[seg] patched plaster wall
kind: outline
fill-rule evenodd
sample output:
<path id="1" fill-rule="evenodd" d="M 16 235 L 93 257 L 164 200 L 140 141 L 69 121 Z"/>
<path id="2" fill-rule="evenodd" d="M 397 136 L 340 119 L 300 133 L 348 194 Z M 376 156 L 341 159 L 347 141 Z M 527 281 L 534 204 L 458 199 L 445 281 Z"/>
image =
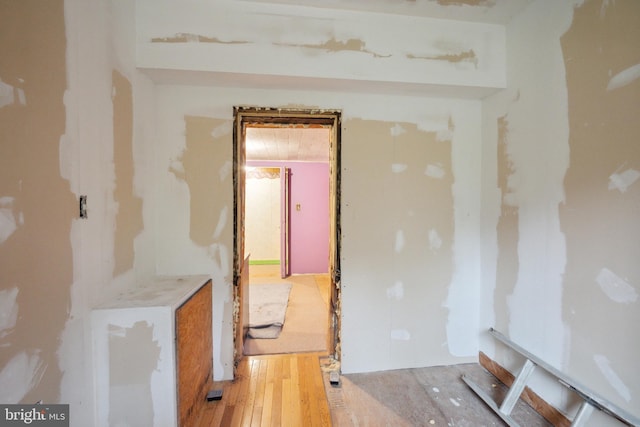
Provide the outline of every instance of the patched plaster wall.
<path id="1" fill-rule="evenodd" d="M 570 330 L 568 369 L 588 381 L 593 388 L 601 391 L 621 406 L 640 416 L 640 370 L 636 367 L 640 356 L 640 334 L 634 326 L 640 324 L 640 267 L 637 256 L 640 249 L 640 120 L 640 3 L 628 0 L 612 3 L 588 1 L 576 8 L 571 27 L 561 38 L 566 74 L 569 105 L 569 134 L 570 162 L 564 181 L 566 199 L 560 210 L 561 227 L 566 236 L 567 252 L 563 306 L 564 318 Z"/>
<path id="2" fill-rule="evenodd" d="M 0 3 L 0 43 L 3 53 L 0 63 L 0 365 L 0 400 L 4 403 L 67 403 L 71 405 L 72 425 L 93 425 L 93 359 L 89 314 L 92 307 L 104 297 L 131 285 L 139 274 L 154 269 L 151 253 L 140 254 L 137 249 L 150 246 L 150 235 L 143 232 L 141 191 L 146 182 L 137 173 L 145 167 L 135 143 L 149 131 L 145 104 L 133 100 L 150 88 L 148 80 L 134 71 L 134 9 L 132 4 L 116 0 L 87 3 L 75 0 L 42 2 L 28 1 Z M 79 219 L 78 197 L 87 194 L 88 219 Z M 140 119 L 134 126 L 134 110 Z"/>
<path id="3" fill-rule="evenodd" d="M 110 387 L 109 400 L 109 412 L 108 425 L 116 425 L 125 424 L 142 426 L 154 421 L 152 374 L 159 369 L 160 347 L 158 341 L 153 335 L 155 325 L 145 321 L 138 321 L 130 327 L 123 327 L 110 324 L 108 328 L 109 370 L 109 381 Z"/>
<path id="4" fill-rule="evenodd" d="M 158 219 L 157 262 L 159 272 L 169 274 L 210 273 L 214 280 L 214 371 L 218 379 L 232 376 L 232 254 L 233 250 L 232 109 L 234 105 L 342 109 L 343 188 L 342 192 L 343 368 L 346 372 L 441 364 L 473 360 L 477 355 L 477 326 L 479 286 L 480 138 L 480 103 L 472 98 L 504 87 L 504 33 L 500 25 L 477 24 L 361 12 L 239 2 L 191 3 L 138 1 L 137 6 L 137 62 L 157 83 L 158 139 L 155 148 L 155 175 Z M 469 99 L 447 99 L 436 96 L 443 93 Z"/>
<path id="5" fill-rule="evenodd" d="M 638 148 L 639 83 L 637 65 L 640 60 L 640 4 L 633 1 L 602 2 L 593 0 L 569 2 L 535 1 L 507 26 L 508 89 L 483 101 L 483 303 L 481 325 L 499 329 L 527 349 L 565 371 L 621 407 L 637 415 L 640 382 L 636 362 L 640 356 L 640 336 L 632 327 L 640 321 L 637 297 L 640 272 L 635 254 L 640 250 L 637 174 L 640 152 Z M 571 395 L 539 375 L 533 382 L 534 389 L 567 412 L 574 410 Z M 520 361 L 489 339 L 482 339 L 481 349 L 514 370 Z M 606 425 L 610 420 L 594 419 L 590 425 Z"/>
<path id="6" fill-rule="evenodd" d="M 65 132 L 66 112 L 64 102 L 67 69 L 66 58 L 67 41 L 65 32 L 64 3 L 60 1 L 41 3 L 28 1 L 17 3 L 3 2 L 0 8 L 0 44 L 3 54 L 0 63 L 0 85 L 2 89 L 0 115 L 0 197 L 2 201 L 0 253 L 0 297 L 8 315 L 2 323 L 0 335 L 0 401 L 8 403 L 33 402 L 38 400 L 57 401 L 61 398 L 60 385 L 63 372 L 58 363 L 57 353 L 70 306 L 70 290 L 74 277 L 71 225 L 76 213 L 76 201 L 67 181 L 60 173 L 59 140 Z"/>
<path id="7" fill-rule="evenodd" d="M 453 275 L 454 204 L 453 193 L 452 137 L 455 131 L 453 124 L 444 118 L 440 131 L 423 129 L 416 123 L 357 119 L 345 120 L 343 134 L 343 208 L 342 225 L 344 230 L 342 271 L 344 287 L 343 310 L 343 352 L 345 369 L 352 371 L 373 370 L 430 364 L 452 360 L 452 350 L 447 338 L 447 323 L 449 316 L 445 303 Z M 439 343 L 427 351 L 426 344 L 430 342 Z"/>
<path id="8" fill-rule="evenodd" d="M 233 365 L 232 315 L 233 187 L 231 174 L 233 105 L 265 105 L 286 107 L 295 99 L 297 108 L 324 106 L 343 109 L 342 142 L 342 234 L 343 330 L 343 369 L 348 372 L 473 361 L 477 355 L 477 327 L 479 284 L 479 230 L 480 143 L 477 138 L 481 124 L 480 101 L 321 92 L 162 85 L 157 87 L 158 126 L 156 178 L 158 194 L 158 264 L 163 274 L 181 274 L 187 271 L 211 274 L 214 282 L 214 368 L 217 378 L 231 377 Z M 205 215 L 212 227 L 201 237 L 212 239 L 202 244 L 190 237 L 193 216 L 200 216 L 206 211 L 194 210 L 193 199 L 216 208 Z M 205 158 L 209 186 L 191 187 L 188 177 L 196 178 L 206 168 L 185 160 L 192 149 L 194 157 Z M 195 116 L 203 132 L 192 133 L 191 126 Z M 387 105 L 403 106 L 391 111 Z"/>
<path id="9" fill-rule="evenodd" d="M 90 3 L 80 0 L 0 3 L 0 212 L 0 400 L 6 402 L 70 402 L 75 426 L 94 424 L 94 382 L 111 380 L 95 375 L 89 312 L 99 301 L 156 274 L 203 274 L 213 278 L 214 377 L 231 379 L 233 368 L 232 300 L 233 202 L 232 165 L 232 107 L 238 105 L 342 109 L 343 181 L 343 370 L 351 372 L 476 361 L 478 347 L 512 369 L 515 359 L 479 332 L 494 325 L 550 362 L 562 367 L 630 411 L 639 406 L 638 339 L 630 325 L 638 324 L 638 183 L 638 29 L 637 1 L 534 1 L 506 26 L 305 7 L 254 2 L 202 2 L 102 0 Z M 568 408 L 572 400 L 541 377 L 533 386 L 553 402 Z M 77 219 L 78 196 L 88 195 L 88 220 Z"/>
<path id="10" fill-rule="evenodd" d="M 114 70 L 112 76 L 113 130 L 114 134 L 114 169 L 116 180 L 113 198 L 117 206 L 114 242 L 114 277 L 122 274 L 134 267 L 134 240 L 143 228 L 142 207 L 142 199 L 135 194 L 134 185 L 133 126 L 133 100 L 132 85 L 125 76 Z"/>
<path id="11" fill-rule="evenodd" d="M 235 85 L 278 85 L 305 90 L 316 88 L 354 90 L 378 93 L 382 91 L 401 90 L 408 94 L 423 93 L 445 93 L 463 96 L 486 94 L 505 86 L 504 28 L 500 25 L 452 21 L 399 15 L 254 2 L 187 2 L 142 0 L 137 2 L 137 64 L 158 79 L 180 80 L 188 84 L 217 81 Z"/>

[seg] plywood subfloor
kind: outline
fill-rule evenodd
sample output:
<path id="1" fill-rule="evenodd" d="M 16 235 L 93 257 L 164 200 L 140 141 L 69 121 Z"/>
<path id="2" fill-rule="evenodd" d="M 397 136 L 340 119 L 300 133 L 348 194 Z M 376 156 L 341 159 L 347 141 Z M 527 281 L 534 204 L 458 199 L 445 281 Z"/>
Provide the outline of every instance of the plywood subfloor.
<path id="1" fill-rule="evenodd" d="M 324 377 L 333 425 L 342 427 L 361 426 L 438 426 L 457 427 L 502 426 L 506 425 L 468 387 L 461 379 L 462 374 L 468 375 L 498 401 L 502 401 L 506 388 L 478 364 L 457 365 L 342 375 L 340 387 L 333 387 L 329 382 L 328 373 Z M 519 402 L 511 415 L 525 427 L 547 427 L 551 425 L 526 404 Z"/>

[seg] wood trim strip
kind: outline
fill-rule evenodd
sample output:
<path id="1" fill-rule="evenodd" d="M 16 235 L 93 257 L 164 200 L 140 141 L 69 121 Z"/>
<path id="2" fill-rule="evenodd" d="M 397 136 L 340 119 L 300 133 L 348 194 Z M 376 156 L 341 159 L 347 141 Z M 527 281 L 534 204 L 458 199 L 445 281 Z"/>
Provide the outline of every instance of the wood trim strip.
<path id="1" fill-rule="evenodd" d="M 525 388 L 520 398 L 534 409 L 538 413 L 555 427 L 571 427 L 571 421 L 562 413 L 543 399 L 528 387 Z M 499 380 L 507 386 L 511 386 L 515 377 L 507 370 L 482 352 L 479 352 L 479 363 Z"/>

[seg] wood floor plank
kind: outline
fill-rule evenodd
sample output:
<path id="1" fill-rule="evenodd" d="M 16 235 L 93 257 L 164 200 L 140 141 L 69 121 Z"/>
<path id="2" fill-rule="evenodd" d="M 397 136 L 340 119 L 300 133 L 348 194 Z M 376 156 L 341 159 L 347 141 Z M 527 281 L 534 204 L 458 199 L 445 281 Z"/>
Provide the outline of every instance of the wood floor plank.
<path id="1" fill-rule="evenodd" d="M 295 425 L 291 410 L 291 407 L 293 403 L 291 397 L 291 382 L 292 382 L 290 378 L 284 378 L 282 381 L 282 394 L 281 417 L 281 426 L 291 426 Z"/>
<path id="2" fill-rule="evenodd" d="M 331 425 L 331 414 L 328 401 L 321 369 L 318 358 L 314 362 L 314 369 L 316 372 L 320 372 L 320 375 L 314 375 L 315 393 L 314 393 L 316 401 L 318 405 L 318 415 L 317 419 L 320 426 L 327 426 Z"/>
<path id="3" fill-rule="evenodd" d="M 252 359 L 246 359 L 243 368 L 242 376 L 238 382 L 237 396 L 231 422 L 231 427 L 240 427 L 242 424 L 242 419 L 248 395 L 250 383 L 250 378 L 251 368 L 253 361 Z"/>
<path id="4" fill-rule="evenodd" d="M 291 377 L 291 399 L 292 403 L 290 407 L 291 415 L 293 420 L 300 422 L 301 418 L 300 401 L 301 403 L 300 394 L 300 384 L 298 358 L 293 356 L 290 361 Z"/>
<path id="5" fill-rule="evenodd" d="M 241 426 L 246 427 L 251 427 L 252 418 L 256 404 L 256 395 L 258 387 L 258 379 L 260 367 L 262 360 L 260 359 L 250 360 L 250 366 L 249 385 L 242 418 Z"/>
<path id="6" fill-rule="evenodd" d="M 313 421 L 313 404 L 312 391 L 310 388 L 313 383 L 311 378 L 309 376 L 309 371 L 308 357 L 303 356 L 299 359 L 300 363 L 300 372 L 299 379 L 300 383 L 301 419 L 302 425 L 311 426 Z"/>
<path id="7" fill-rule="evenodd" d="M 214 426 L 218 426 L 222 425 L 222 420 L 224 415 L 225 405 L 221 402 L 212 402 L 211 404 L 215 407 L 215 411 L 212 419 L 210 423 L 211 424 L 199 424 L 203 427 Z"/>
<path id="8" fill-rule="evenodd" d="M 232 406 L 225 406 L 220 426 L 224 427 L 230 427 L 232 424 L 235 407 L 235 405 L 230 405 Z"/>
<path id="9" fill-rule="evenodd" d="M 205 405 L 201 413 L 196 422 L 196 426 L 204 426 L 213 425 L 213 420 L 215 413 L 215 407 L 212 405 Z"/>
<path id="10" fill-rule="evenodd" d="M 312 415 L 312 425 L 316 425 L 320 427 L 325 426 L 330 424 L 330 420 L 326 394 L 322 377 L 323 376 L 316 374 L 321 372 L 321 370 L 318 358 L 310 358 L 308 360 L 310 371 L 310 378 L 312 383 L 311 392 L 313 402 L 312 406 L 314 411 Z"/>
<path id="11" fill-rule="evenodd" d="M 222 393 L 226 398 L 226 405 L 231 406 L 235 405 L 237 401 L 239 392 L 239 386 L 241 383 L 245 374 L 246 365 L 247 361 L 242 359 L 239 364 L 238 369 L 237 378 L 231 382 L 228 388 L 228 393 Z"/>
<path id="12" fill-rule="evenodd" d="M 266 383 L 267 367 L 268 363 L 264 359 L 261 362 L 257 380 L 256 389 L 256 394 L 251 423 L 251 427 L 261 427 L 262 414 L 265 406 L 265 393 Z"/>
<path id="13" fill-rule="evenodd" d="M 271 425 L 276 426 L 281 426 L 282 391 L 282 371 L 283 357 L 274 357 L 269 359 L 269 362 L 274 364 L 274 384 L 272 404 L 272 412 Z"/>
<path id="14" fill-rule="evenodd" d="M 284 379 L 290 379 L 291 377 L 290 363 L 292 358 L 290 355 L 283 355 L 282 357 L 281 355 L 282 367 L 282 371 L 281 378 Z"/>
<path id="15" fill-rule="evenodd" d="M 272 414 L 273 404 L 272 406 L 273 399 L 274 383 L 266 383 L 265 386 L 265 393 L 264 404 L 261 417 L 260 423 L 260 427 L 270 427 L 271 425 Z"/>

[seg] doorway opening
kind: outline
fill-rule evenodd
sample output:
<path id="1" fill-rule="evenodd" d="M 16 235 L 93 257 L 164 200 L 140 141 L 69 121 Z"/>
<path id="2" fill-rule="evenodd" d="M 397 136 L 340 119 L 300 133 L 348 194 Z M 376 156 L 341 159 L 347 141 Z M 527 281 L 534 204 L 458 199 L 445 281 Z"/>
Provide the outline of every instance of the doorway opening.
<path id="1" fill-rule="evenodd" d="M 245 353 L 245 344 L 250 331 L 255 332 L 255 328 L 249 329 L 249 296 L 256 287 L 250 285 L 250 271 L 257 270 L 276 272 L 280 279 L 295 278 L 294 289 L 303 289 L 308 276 L 319 278 L 312 269 L 323 269 L 317 266 L 311 267 L 300 262 L 303 257 L 296 257 L 296 234 L 317 231 L 319 227 L 308 222 L 296 231 L 296 214 L 304 211 L 307 205 L 291 199 L 292 179 L 295 187 L 296 171 L 291 172 L 291 164 L 300 164 L 287 162 L 292 159 L 308 163 L 304 168 L 309 169 L 316 156 L 326 156 L 325 174 L 328 179 L 327 194 L 319 197 L 320 201 L 325 196 L 327 222 L 324 276 L 326 280 L 327 332 L 327 349 L 330 356 L 340 360 L 340 304 L 340 144 L 341 113 L 336 110 L 312 110 L 234 107 L 234 160 L 233 164 L 234 182 L 234 332 L 236 365 Z M 247 226 L 255 228 L 255 224 L 247 224 L 247 192 L 255 183 L 250 182 L 255 176 L 279 181 L 257 185 L 264 192 L 278 193 L 276 204 L 281 207 L 279 215 L 279 255 L 275 255 L 274 249 L 256 248 L 254 244 L 250 250 L 260 253 L 252 264 L 246 237 Z M 262 142 L 262 149 L 272 150 L 274 154 L 257 155 L 255 150 L 247 144 L 256 135 L 277 135 L 287 135 L 286 139 L 272 137 L 273 143 L 266 144 Z M 315 133 L 325 135 L 325 153 L 321 153 L 323 144 L 317 144 L 315 150 L 303 150 L 300 146 L 301 137 Z M 301 178 L 306 172 L 301 170 L 296 174 Z M 311 205 L 308 213 L 316 211 Z M 306 193 L 318 193 L 312 189 Z M 279 187 L 281 192 L 273 190 Z"/>

